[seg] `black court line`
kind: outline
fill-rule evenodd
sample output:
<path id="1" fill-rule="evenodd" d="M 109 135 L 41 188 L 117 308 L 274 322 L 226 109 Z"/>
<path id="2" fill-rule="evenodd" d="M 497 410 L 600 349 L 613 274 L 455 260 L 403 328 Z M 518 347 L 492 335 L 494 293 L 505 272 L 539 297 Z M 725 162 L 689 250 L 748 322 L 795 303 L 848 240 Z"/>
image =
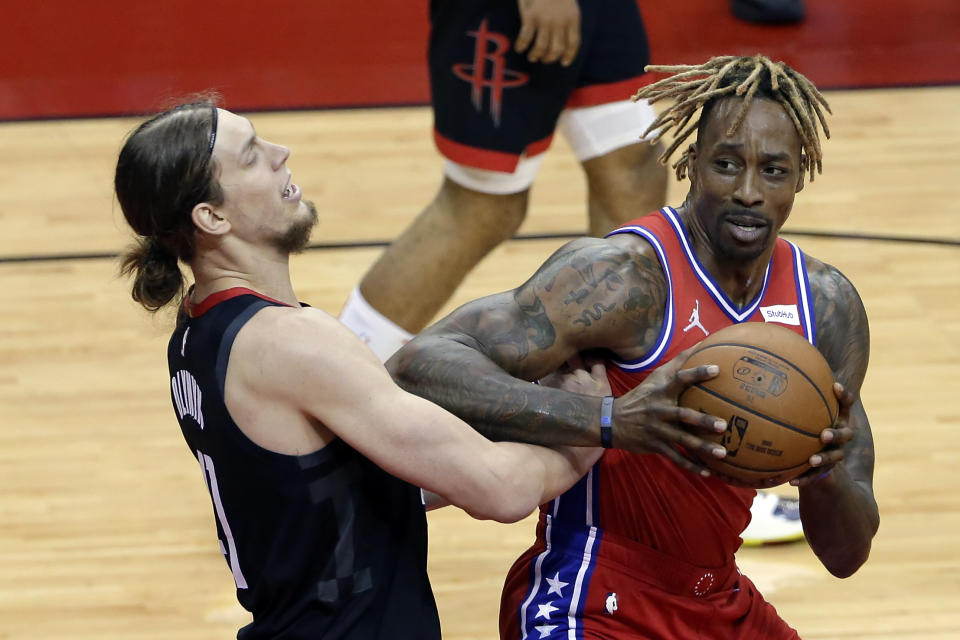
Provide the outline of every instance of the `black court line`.
<path id="1" fill-rule="evenodd" d="M 960 238 L 943 238 L 873 234 L 849 232 L 836 232 L 809 230 L 783 230 L 780 235 L 813 237 L 827 239 L 889 242 L 911 244 L 923 244 L 954 247 L 960 247 Z M 59 261 L 115 259 L 119 257 L 119 252 L 77 252 L 79 253 L 38 254 L 19 256 L 0 256 L 0 264 L 57 262 Z M 332 250 L 382 248 L 389 246 L 390 240 L 371 240 L 367 241 L 320 243 L 308 246 L 306 251 L 325 251 Z M 583 237 L 584 234 L 575 232 L 560 232 L 556 233 L 517 235 L 509 241 L 565 240 Z"/>

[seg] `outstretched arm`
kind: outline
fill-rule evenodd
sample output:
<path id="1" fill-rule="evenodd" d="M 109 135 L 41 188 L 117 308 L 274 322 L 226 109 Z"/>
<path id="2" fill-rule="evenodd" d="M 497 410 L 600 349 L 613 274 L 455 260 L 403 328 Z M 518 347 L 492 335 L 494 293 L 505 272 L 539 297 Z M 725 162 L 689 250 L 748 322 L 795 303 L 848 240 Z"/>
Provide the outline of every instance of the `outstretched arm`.
<path id="1" fill-rule="evenodd" d="M 665 308 L 666 282 L 652 249 L 643 240 L 620 237 L 606 240 L 580 239 L 563 246 L 525 283 L 514 290 L 468 303 L 412 340 L 386 364 L 402 387 L 438 403 L 466 420 L 490 438 L 537 443 L 596 446 L 600 443 L 600 399 L 534 385 L 527 381 L 542 378 L 578 352 L 601 350 L 625 358 L 638 357 L 649 349 L 658 336 Z M 660 452 L 694 473 L 706 471 L 703 466 L 677 454 L 674 444 L 722 455 L 723 449 L 693 434 L 717 429 L 717 418 L 677 407 L 676 398 L 686 385 L 713 377 L 717 371 L 704 367 L 679 373 L 680 356 L 613 404 L 614 446 L 645 453 Z"/>
<path id="2" fill-rule="evenodd" d="M 872 540 L 879 526 L 879 513 L 873 491 L 874 447 L 870 425 L 859 395 L 869 359 L 869 329 L 864 307 L 853 285 L 834 267 L 811 260 L 809 269 L 816 313 L 818 346 L 830 365 L 839 384 L 835 390 L 840 401 L 840 417 L 834 429 L 825 430 L 822 438 L 828 446 L 824 452 L 813 457 L 814 468 L 795 482 L 800 488 L 800 509 L 805 532 L 812 549 L 831 573 L 839 577 L 851 576 L 868 558 Z"/>
<path id="3" fill-rule="evenodd" d="M 609 396 L 611 392 L 604 365 L 599 359 L 589 358 L 585 361 L 579 355 L 568 362 L 559 370 L 540 380 L 539 384 L 576 393 L 600 397 Z M 430 492 L 424 492 L 424 508 L 429 511 L 441 507 L 448 506 L 449 502 L 441 496 Z M 597 460 L 603 450 L 595 448 L 590 450 L 580 447 L 562 447 L 574 455 L 587 451 L 592 451 L 591 460 L 595 454 Z M 539 448 L 535 445 L 523 445 L 534 449 Z"/>
<path id="4" fill-rule="evenodd" d="M 324 433 L 326 442 L 335 435 L 392 475 L 442 496 L 475 517 L 510 522 L 523 518 L 540 505 L 571 487 L 594 463 L 601 453 L 596 449 L 552 449 L 516 443 L 492 443 L 468 425 L 436 405 L 399 389 L 373 353 L 336 320 L 319 310 L 268 308 L 257 313 L 241 330 L 234 344 L 227 379 L 227 394 L 247 408 L 238 424 L 266 425 L 269 438 L 285 450 L 298 452 L 316 450 L 316 438 L 310 439 L 311 433 Z M 244 430 L 257 442 L 256 432 Z"/>

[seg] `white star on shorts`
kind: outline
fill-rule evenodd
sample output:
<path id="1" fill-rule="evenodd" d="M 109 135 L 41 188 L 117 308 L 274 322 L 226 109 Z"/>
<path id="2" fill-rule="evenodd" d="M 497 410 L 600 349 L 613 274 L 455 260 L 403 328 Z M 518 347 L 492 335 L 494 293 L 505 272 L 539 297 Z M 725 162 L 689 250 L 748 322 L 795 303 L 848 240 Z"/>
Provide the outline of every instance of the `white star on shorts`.
<path id="1" fill-rule="evenodd" d="M 549 621 L 551 613 L 559 609 L 552 605 L 552 601 L 545 604 L 538 604 L 538 612 L 534 619 L 537 619 L 542 617 Z"/>
<path id="2" fill-rule="evenodd" d="M 563 598 L 562 589 L 563 587 L 568 586 L 569 583 L 563 582 L 559 579 L 559 572 L 556 572 L 553 579 L 547 578 L 547 582 L 550 586 L 547 596 L 555 592 L 559 597 Z"/>

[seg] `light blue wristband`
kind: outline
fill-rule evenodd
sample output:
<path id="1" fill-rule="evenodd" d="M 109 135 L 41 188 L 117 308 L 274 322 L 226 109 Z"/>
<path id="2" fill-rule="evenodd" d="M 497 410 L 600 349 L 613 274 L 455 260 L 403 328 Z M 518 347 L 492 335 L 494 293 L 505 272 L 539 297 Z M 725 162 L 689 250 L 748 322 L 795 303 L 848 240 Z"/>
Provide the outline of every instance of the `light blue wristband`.
<path id="1" fill-rule="evenodd" d="M 603 398 L 601 409 L 601 415 L 600 428 L 601 444 L 603 448 L 612 448 L 612 413 L 614 401 L 614 396 L 607 396 Z"/>

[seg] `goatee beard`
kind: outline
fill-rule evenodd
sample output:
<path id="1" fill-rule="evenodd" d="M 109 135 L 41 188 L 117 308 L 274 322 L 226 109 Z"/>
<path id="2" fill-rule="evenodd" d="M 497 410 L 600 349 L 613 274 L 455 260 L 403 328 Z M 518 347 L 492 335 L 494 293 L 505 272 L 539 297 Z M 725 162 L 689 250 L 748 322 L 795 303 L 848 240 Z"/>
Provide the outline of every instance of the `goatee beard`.
<path id="1" fill-rule="evenodd" d="M 304 200 L 303 203 L 308 209 L 308 216 L 296 221 L 286 232 L 274 239 L 273 245 L 282 252 L 288 254 L 292 254 L 302 252 L 308 245 L 312 231 L 318 220 L 316 208 L 313 202 Z"/>

